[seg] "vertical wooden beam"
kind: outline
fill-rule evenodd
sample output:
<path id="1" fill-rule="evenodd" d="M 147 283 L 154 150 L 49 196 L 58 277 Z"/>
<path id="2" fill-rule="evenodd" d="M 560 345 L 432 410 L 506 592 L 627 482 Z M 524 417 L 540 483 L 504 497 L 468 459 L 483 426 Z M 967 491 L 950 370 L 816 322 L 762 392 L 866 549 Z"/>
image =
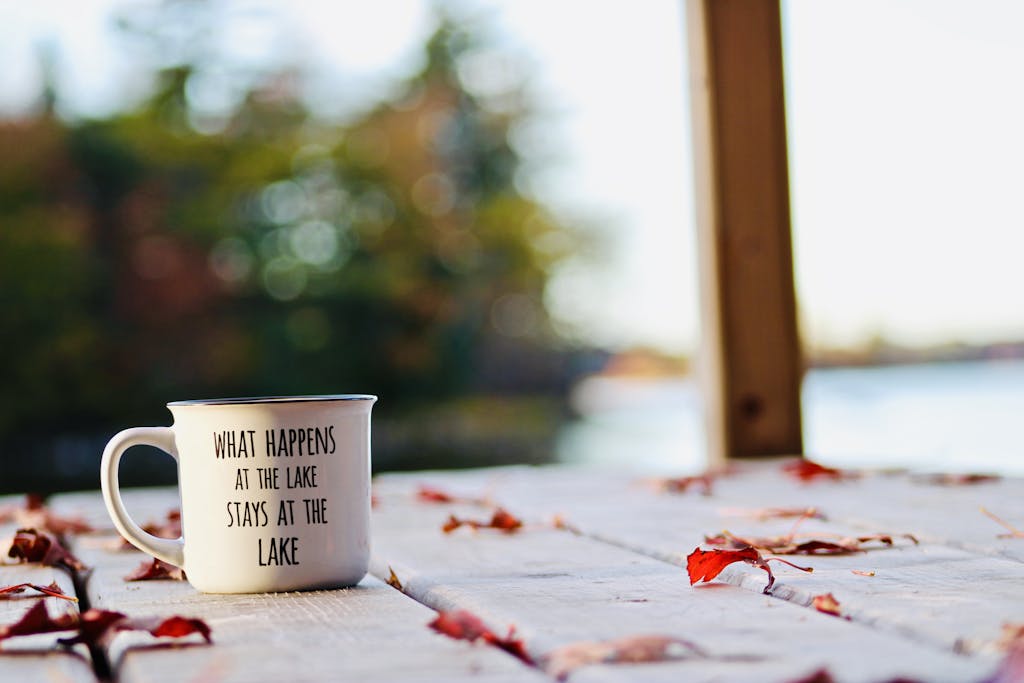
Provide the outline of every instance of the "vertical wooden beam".
<path id="1" fill-rule="evenodd" d="M 797 330 L 790 229 L 790 214 L 779 0 L 688 0 L 687 12 L 698 233 L 701 272 L 703 384 L 711 463 L 737 458 L 802 453 L 799 383 L 802 371 Z"/>

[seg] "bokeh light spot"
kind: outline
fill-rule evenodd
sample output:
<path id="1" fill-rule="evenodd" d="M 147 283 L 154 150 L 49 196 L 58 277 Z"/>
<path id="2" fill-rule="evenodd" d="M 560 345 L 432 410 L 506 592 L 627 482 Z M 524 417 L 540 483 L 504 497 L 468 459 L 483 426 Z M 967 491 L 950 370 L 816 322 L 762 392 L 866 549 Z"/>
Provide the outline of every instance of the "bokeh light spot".
<path id="1" fill-rule="evenodd" d="M 237 284 L 243 282 L 249 275 L 253 266 L 253 254 L 247 243 L 238 237 L 229 237 L 219 241 L 210 252 L 209 259 L 210 268 L 217 277 L 228 284 Z"/>
<path id="2" fill-rule="evenodd" d="M 494 328 L 501 334 L 512 337 L 521 337 L 531 335 L 537 331 L 540 320 L 537 303 L 530 297 L 524 294 L 512 293 L 499 297 L 492 306 L 491 313 L 491 321 Z"/>
<path id="3" fill-rule="evenodd" d="M 439 173 L 430 173 L 419 178 L 413 186 L 411 192 L 412 201 L 418 210 L 428 215 L 439 216 L 446 214 L 452 209 L 455 199 L 455 188 L 453 183 L 446 175 Z"/>
<path id="4" fill-rule="evenodd" d="M 301 295 L 306 287 L 308 279 L 304 268 L 294 259 L 287 257 L 277 257 L 268 262 L 263 269 L 263 281 L 264 287 L 270 296 L 279 301 L 292 301 Z"/>

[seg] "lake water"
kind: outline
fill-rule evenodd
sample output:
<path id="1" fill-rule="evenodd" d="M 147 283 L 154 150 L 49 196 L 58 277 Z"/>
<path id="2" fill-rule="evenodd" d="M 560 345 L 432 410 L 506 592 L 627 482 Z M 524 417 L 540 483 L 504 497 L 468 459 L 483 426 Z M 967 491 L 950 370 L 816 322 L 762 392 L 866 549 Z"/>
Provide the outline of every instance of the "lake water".
<path id="1" fill-rule="evenodd" d="M 807 372 L 803 387 L 804 438 L 807 455 L 823 463 L 846 467 L 903 467 L 918 471 L 983 472 L 1024 475 L 1024 359 L 857 368 L 817 369 Z M 584 417 L 563 430 L 557 447 L 560 461 L 629 467 L 642 472 L 661 473 L 697 471 L 704 467 L 704 433 L 699 392 L 691 379 L 636 380 L 590 378 L 578 387 L 572 400 Z"/>

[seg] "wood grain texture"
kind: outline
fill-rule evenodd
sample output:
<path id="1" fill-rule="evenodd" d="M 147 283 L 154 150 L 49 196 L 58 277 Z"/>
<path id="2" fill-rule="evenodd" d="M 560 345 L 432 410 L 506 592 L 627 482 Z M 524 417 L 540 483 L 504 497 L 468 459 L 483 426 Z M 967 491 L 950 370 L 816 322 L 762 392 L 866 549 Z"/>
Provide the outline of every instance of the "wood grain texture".
<path id="1" fill-rule="evenodd" d="M 499 633 L 513 624 L 533 657 L 541 659 L 556 647 L 579 640 L 599 640 L 654 633 L 691 640 L 710 655 L 705 658 L 626 668 L 599 664 L 573 675 L 572 680 L 791 680 L 827 665 L 841 681 L 875 681 L 903 675 L 932 681 L 977 679 L 994 665 L 990 657 L 961 657 L 941 648 L 878 632 L 872 625 L 850 622 L 721 583 L 692 588 L 683 569 L 626 549 L 545 526 L 545 516 L 579 499 L 565 488 L 560 499 L 543 495 L 553 492 L 542 484 L 549 472 L 499 473 L 494 481 L 487 474 L 386 476 L 378 482 L 379 505 L 374 518 L 375 574 L 380 577 L 394 571 L 408 594 L 436 609 L 468 609 L 485 619 Z M 486 518 L 487 512 L 472 506 L 433 505 L 415 502 L 413 492 L 418 481 L 429 481 L 443 487 L 477 495 L 490 491 L 517 513 L 526 512 L 526 530 L 513 536 L 491 531 L 442 533 L 441 526 L 449 513 Z M 635 515 L 629 502 L 613 495 L 607 485 L 600 497 L 589 502 L 627 520 Z M 586 486 L 586 477 L 578 494 L 587 499 L 597 490 Z"/>
<path id="2" fill-rule="evenodd" d="M 91 683 L 96 681 L 87 651 L 80 647 L 67 651 L 56 647 L 56 639 L 64 634 L 44 634 L 0 641 L 0 681 L 35 683 L 52 682 Z M 0 587 L 27 582 L 45 586 L 55 581 L 67 595 L 76 595 L 70 575 L 59 569 L 28 564 L 9 564 L 8 552 L 16 527 L 12 524 L 0 524 L 0 556 L 5 564 L 0 565 Z M 10 624 L 19 620 L 23 614 L 40 600 L 44 600 L 51 615 L 55 616 L 68 611 L 78 611 L 75 603 L 55 598 L 34 597 L 31 590 L 6 599 L 0 599 L 0 624 Z M 18 505 L 22 502 L 20 497 L 0 497 L 0 507 L 11 504 Z"/>
<path id="3" fill-rule="evenodd" d="M 134 616 L 167 616 L 175 614 L 206 619 L 213 631 L 214 645 L 208 647 L 197 640 L 186 645 L 153 648 L 149 636 L 126 634 L 116 638 L 109 653 L 122 683 L 175 683 L 181 681 L 243 682 L 247 683 L 316 682 L 343 680 L 364 681 L 477 680 L 490 682 L 544 680 L 538 673 L 498 650 L 454 641 L 429 630 L 426 625 L 436 614 L 371 576 L 352 589 L 264 595 L 202 595 L 182 581 L 124 582 L 123 577 L 145 559 L 141 552 L 108 550 L 110 539 L 82 538 L 75 547 L 84 560 L 97 567 L 87 586 L 93 606 L 123 611 Z M 165 490 L 126 492 L 126 504 L 143 518 L 158 519 L 177 502 L 173 491 Z M 87 512 L 100 504 L 97 493 L 62 497 L 60 507 Z"/>
<path id="4" fill-rule="evenodd" d="M 801 372 L 791 248 L 788 173 L 779 0 L 688 0 L 687 19 L 701 293 L 702 331 L 702 383 L 708 427 L 709 452 L 714 460 L 801 453 L 800 382 Z"/>

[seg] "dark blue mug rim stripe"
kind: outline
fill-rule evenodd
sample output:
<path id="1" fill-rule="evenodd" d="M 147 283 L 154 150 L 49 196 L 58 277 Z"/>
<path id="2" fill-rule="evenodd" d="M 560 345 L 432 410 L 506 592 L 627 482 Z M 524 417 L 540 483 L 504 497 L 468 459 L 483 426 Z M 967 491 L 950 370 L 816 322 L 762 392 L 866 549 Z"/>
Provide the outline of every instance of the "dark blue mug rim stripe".
<path id="1" fill-rule="evenodd" d="M 366 394 L 336 394 L 332 395 L 277 396 L 198 399 L 168 402 L 167 407 L 211 405 L 233 405 L 268 404 L 345 401 L 377 401 L 377 396 Z"/>

